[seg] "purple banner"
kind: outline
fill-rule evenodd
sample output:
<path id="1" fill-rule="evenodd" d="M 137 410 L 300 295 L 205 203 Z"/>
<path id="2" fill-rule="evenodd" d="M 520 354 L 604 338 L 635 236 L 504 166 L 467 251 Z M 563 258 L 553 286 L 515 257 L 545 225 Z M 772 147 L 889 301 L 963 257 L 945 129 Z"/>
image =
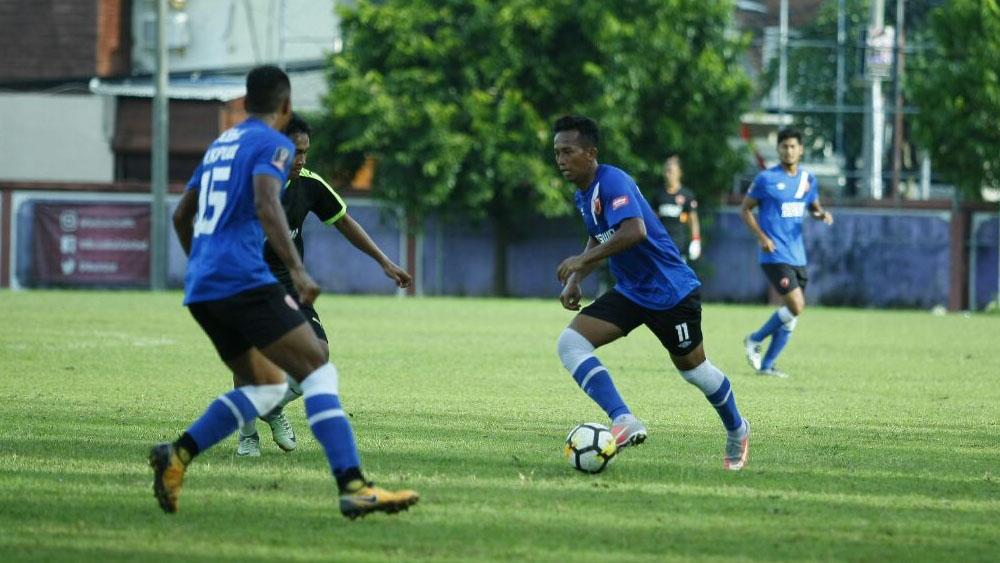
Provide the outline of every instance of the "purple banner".
<path id="1" fill-rule="evenodd" d="M 34 206 L 32 253 L 33 279 L 39 285 L 72 285 L 85 286 L 122 285 L 148 285 L 150 262 L 150 207 L 143 203 L 39 203 Z"/>

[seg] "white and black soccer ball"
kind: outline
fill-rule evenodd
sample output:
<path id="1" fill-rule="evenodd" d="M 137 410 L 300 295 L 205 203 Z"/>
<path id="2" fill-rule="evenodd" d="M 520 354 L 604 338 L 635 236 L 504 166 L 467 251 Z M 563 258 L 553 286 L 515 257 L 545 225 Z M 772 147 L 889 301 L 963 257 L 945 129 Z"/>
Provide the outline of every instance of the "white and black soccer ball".
<path id="1" fill-rule="evenodd" d="M 599 423 L 583 423 L 573 428 L 567 435 L 563 452 L 570 465 L 581 472 L 595 474 L 604 470 L 617 452 L 617 447 L 613 436 L 609 428 Z"/>

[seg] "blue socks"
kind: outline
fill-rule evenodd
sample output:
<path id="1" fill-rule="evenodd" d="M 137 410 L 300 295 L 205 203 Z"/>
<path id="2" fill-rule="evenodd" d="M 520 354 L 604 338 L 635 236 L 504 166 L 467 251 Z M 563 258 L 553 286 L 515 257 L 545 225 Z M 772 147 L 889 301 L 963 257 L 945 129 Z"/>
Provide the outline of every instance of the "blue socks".
<path id="1" fill-rule="evenodd" d="M 684 379 L 701 390 L 717 412 L 727 432 L 734 436 L 741 436 L 745 431 L 742 417 L 736 405 L 735 397 L 731 389 L 730 381 L 723 373 L 706 359 L 705 361 L 694 369 L 680 372 Z"/>
<path id="2" fill-rule="evenodd" d="M 608 371 L 595 356 L 590 356 L 573 371 L 573 378 L 585 393 L 601 407 L 612 420 L 623 414 L 631 414 L 630 410 L 623 401 L 616 389 Z"/>
<path id="3" fill-rule="evenodd" d="M 266 385 L 246 386 L 231 390 L 211 403 L 205 413 L 189 427 L 186 433 L 194 442 L 197 450 L 191 454 L 204 451 L 228 436 L 239 427 L 263 413 L 267 413 L 276 406 L 288 388 L 287 383 Z"/>
<path id="4" fill-rule="evenodd" d="M 771 335 L 781 327 L 783 323 L 777 311 L 769 317 L 769 318 L 759 330 L 750 335 L 751 339 L 757 342 L 761 342 Z"/>
<path id="5" fill-rule="evenodd" d="M 792 331 L 783 326 L 773 333 L 771 342 L 762 360 L 761 369 L 769 369 L 773 367 L 776 360 L 790 339 Z"/>
<path id="6" fill-rule="evenodd" d="M 353 471 L 357 473 L 360 463 L 354 436 L 346 415 L 340 404 L 338 393 L 338 375 L 334 366 L 328 363 L 308 376 L 301 384 L 305 400 L 305 408 L 309 425 L 314 435 L 325 451 L 332 472 L 340 484 L 342 477 Z"/>

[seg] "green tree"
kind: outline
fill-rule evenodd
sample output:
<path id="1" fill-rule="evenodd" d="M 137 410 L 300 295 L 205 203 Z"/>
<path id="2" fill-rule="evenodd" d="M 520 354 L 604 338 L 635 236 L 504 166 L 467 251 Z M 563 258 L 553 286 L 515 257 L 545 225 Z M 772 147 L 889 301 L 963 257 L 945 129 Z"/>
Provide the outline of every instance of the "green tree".
<path id="1" fill-rule="evenodd" d="M 929 150 L 940 174 L 958 187 L 964 196 L 980 200 L 983 186 L 1000 187 L 1000 127 L 996 124 L 1000 113 L 1000 29 L 1000 9 L 996 0 L 952 0 L 931 12 L 929 35 L 931 46 L 918 57 L 908 73 L 907 91 L 920 110 L 915 120 L 915 133 L 920 143 Z"/>
<path id="2" fill-rule="evenodd" d="M 681 151 L 689 174 L 707 192 L 723 192 L 740 159 L 728 144 L 749 95 L 749 84 L 735 62 L 742 45 L 727 33 L 733 4 L 727 0 L 632 0 L 625 2 L 555 0 L 540 3 L 533 0 L 401 0 L 376 3 L 362 2 L 341 11 L 344 51 L 332 57 L 327 115 L 317 147 L 338 168 L 356 167 L 361 154 L 378 159 L 376 196 L 403 207 L 413 224 L 431 212 L 447 217 L 492 221 L 496 234 L 496 293 L 506 294 L 506 247 L 519 233 L 515 217 L 527 210 L 551 216 L 569 213 L 570 186 L 557 177 L 551 155 L 550 123 L 560 114 L 585 113 L 598 120 L 604 133 L 600 159 L 627 168 L 647 190 L 659 189 L 659 166 L 667 148 Z"/>

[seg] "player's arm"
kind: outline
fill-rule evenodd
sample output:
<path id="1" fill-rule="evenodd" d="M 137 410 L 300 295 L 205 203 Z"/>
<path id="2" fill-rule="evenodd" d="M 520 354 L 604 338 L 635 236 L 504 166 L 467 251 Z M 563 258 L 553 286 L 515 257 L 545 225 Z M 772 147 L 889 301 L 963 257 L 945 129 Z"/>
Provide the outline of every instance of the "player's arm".
<path id="1" fill-rule="evenodd" d="M 833 224 L 833 215 L 824 209 L 817 198 L 811 202 L 809 207 L 812 217 L 823 222 L 828 225 Z"/>
<path id="2" fill-rule="evenodd" d="M 580 302 L 582 296 L 582 292 L 579 285 L 600 263 L 596 263 L 583 267 L 578 271 L 571 273 L 565 282 L 564 287 L 560 295 L 560 300 L 564 308 L 575 311 L 581 309 Z M 593 237 L 589 237 L 584 253 L 594 247 L 599 246 L 599 241 Z"/>
<path id="3" fill-rule="evenodd" d="M 740 213 L 744 222 L 755 236 L 761 248 L 767 252 L 774 252 L 775 248 L 775 244 L 763 231 L 760 227 L 752 210 L 758 206 L 758 200 L 748 194 L 745 196 L 741 206 Z"/>
<path id="4" fill-rule="evenodd" d="M 587 267 L 591 270 L 603 260 L 610 256 L 620 253 L 646 240 L 647 234 L 642 217 L 629 217 L 619 223 L 614 233 L 608 241 L 603 244 L 593 245 L 589 243 L 587 249 L 581 254 L 567 258 L 559 266 L 557 270 L 557 277 L 564 285 L 573 273 L 582 271 Z"/>
<path id="5" fill-rule="evenodd" d="M 386 256 L 359 223 L 352 218 L 348 212 L 333 224 L 345 237 L 354 246 L 369 256 L 381 266 L 386 276 L 393 280 L 399 288 L 409 287 L 412 282 L 411 276 Z"/>
<path id="6" fill-rule="evenodd" d="M 290 236 L 286 216 L 279 197 L 282 186 L 280 178 L 267 174 L 255 174 L 253 180 L 255 210 L 268 241 L 272 248 L 288 269 L 301 303 L 308 305 L 314 302 L 319 293 L 319 288 L 307 273 Z"/>
<path id="7" fill-rule="evenodd" d="M 691 234 L 691 241 L 689 244 L 688 255 L 691 260 L 696 260 L 700 257 L 701 251 L 701 244 L 700 223 L 697 208 L 697 200 L 692 199 L 688 202 L 689 208 L 689 218 Z"/>
<path id="8" fill-rule="evenodd" d="M 190 255 L 191 246 L 193 237 L 193 229 L 194 219 L 198 210 L 198 196 L 199 194 L 197 189 L 189 189 L 184 192 L 172 217 L 174 228 L 180 243 L 186 255 Z"/>

